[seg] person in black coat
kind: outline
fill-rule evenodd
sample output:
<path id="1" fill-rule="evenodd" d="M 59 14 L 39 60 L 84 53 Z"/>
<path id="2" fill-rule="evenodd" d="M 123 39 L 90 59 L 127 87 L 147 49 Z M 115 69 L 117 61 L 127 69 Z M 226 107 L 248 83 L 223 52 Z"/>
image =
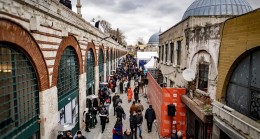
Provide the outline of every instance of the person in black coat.
<path id="1" fill-rule="evenodd" d="M 101 111 L 100 111 L 99 115 L 101 119 L 102 131 L 103 134 L 105 128 L 108 116 L 108 112 L 105 107 L 106 106 L 103 106 Z"/>
<path id="2" fill-rule="evenodd" d="M 83 113 L 85 125 L 85 131 L 90 132 L 89 129 L 90 121 L 91 117 L 89 111 L 89 110 L 87 107 Z"/>
<path id="3" fill-rule="evenodd" d="M 121 80 L 119 85 L 120 87 L 120 94 L 123 94 L 123 80 Z"/>
<path id="4" fill-rule="evenodd" d="M 118 119 L 122 119 L 125 114 L 125 113 L 122 107 L 121 108 L 121 103 L 118 103 L 118 106 L 116 108 L 117 117 Z"/>
<path id="5" fill-rule="evenodd" d="M 150 132 L 152 132 L 152 124 L 156 118 L 155 112 L 152 107 L 152 105 L 149 105 L 149 107 L 146 111 L 145 114 L 145 118 L 147 121 L 148 134 Z"/>
<path id="6" fill-rule="evenodd" d="M 116 92 L 112 99 L 113 103 L 114 111 L 114 117 L 115 115 L 117 105 L 116 101 L 118 97 L 119 99 L 119 96 L 117 94 Z"/>
<path id="7" fill-rule="evenodd" d="M 135 137 L 135 139 L 137 139 L 137 117 L 135 112 L 133 112 L 130 116 L 130 126 L 132 133 L 133 137 Z"/>

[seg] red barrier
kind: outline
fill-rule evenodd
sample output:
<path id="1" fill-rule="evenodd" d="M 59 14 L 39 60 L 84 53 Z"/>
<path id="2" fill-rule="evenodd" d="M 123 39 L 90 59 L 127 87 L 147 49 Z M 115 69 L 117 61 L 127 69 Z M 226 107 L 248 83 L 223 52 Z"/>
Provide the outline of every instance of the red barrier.
<path id="1" fill-rule="evenodd" d="M 170 137 L 172 132 L 181 131 L 183 136 L 183 139 L 186 139 L 186 112 L 185 105 L 182 103 L 181 99 L 181 95 L 183 95 L 186 93 L 186 89 L 180 88 L 161 88 L 157 83 L 153 77 L 152 77 L 149 72 L 147 76 L 149 83 L 147 87 L 147 94 L 150 104 L 152 104 L 155 111 L 158 124 L 160 131 L 160 136 L 165 137 Z M 176 112 L 174 117 L 172 117 L 168 116 L 168 109 L 167 109 L 169 104 L 174 104 L 176 109 Z"/>

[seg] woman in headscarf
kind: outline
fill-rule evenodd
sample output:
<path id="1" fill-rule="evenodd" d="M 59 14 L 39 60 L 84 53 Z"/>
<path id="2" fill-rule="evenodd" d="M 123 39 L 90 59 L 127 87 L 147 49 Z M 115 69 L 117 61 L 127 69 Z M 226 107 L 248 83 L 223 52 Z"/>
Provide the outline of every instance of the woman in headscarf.
<path id="1" fill-rule="evenodd" d="M 113 129 L 113 139 L 122 139 L 123 137 L 123 128 L 122 119 L 118 118 L 115 125 Z"/>

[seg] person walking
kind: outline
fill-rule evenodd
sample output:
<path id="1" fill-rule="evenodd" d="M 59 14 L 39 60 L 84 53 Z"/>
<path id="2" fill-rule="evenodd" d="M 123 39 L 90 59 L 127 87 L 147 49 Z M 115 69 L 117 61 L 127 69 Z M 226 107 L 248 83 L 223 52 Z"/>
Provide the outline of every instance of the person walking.
<path id="1" fill-rule="evenodd" d="M 137 113 L 137 108 L 135 104 L 135 102 L 134 100 L 131 106 L 129 111 L 131 115 L 133 113 L 135 113 L 133 112 Z"/>
<path id="2" fill-rule="evenodd" d="M 123 84 L 123 80 L 121 80 L 119 84 L 119 89 L 120 87 L 119 91 L 120 89 L 120 94 L 123 94 L 124 87 Z"/>
<path id="3" fill-rule="evenodd" d="M 130 126 L 132 133 L 133 137 L 136 139 L 137 139 L 137 119 L 136 114 L 134 111 L 131 115 L 130 113 Z"/>
<path id="4" fill-rule="evenodd" d="M 115 110 L 117 106 L 116 101 L 118 97 L 119 99 L 119 96 L 117 94 L 116 92 L 112 99 L 113 103 L 114 113 L 114 117 L 115 115 L 116 110 Z"/>
<path id="5" fill-rule="evenodd" d="M 130 129 L 126 129 L 125 133 L 124 131 L 123 139 L 132 139 L 132 134 Z"/>
<path id="6" fill-rule="evenodd" d="M 141 103 L 140 98 L 137 103 L 138 104 L 137 109 L 137 110 L 141 110 L 142 113 L 144 109 L 144 107 Z"/>
<path id="7" fill-rule="evenodd" d="M 143 117 L 142 112 L 139 108 L 137 115 L 137 127 L 139 131 L 139 137 L 142 139 L 142 129 Z"/>
<path id="8" fill-rule="evenodd" d="M 77 131 L 76 136 L 75 135 L 74 139 L 86 139 L 86 137 L 82 135 L 82 132 L 81 131 Z"/>
<path id="9" fill-rule="evenodd" d="M 151 104 L 150 106 L 149 104 L 149 108 L 146 110 L 145 114 L 145 118 L 147 121 L 147 123 L 148 133 L 152 132 L 152 124 L 156 118 L 155 112 L 154 111 Z"/>
<path id="10" fill-rule="evenodd" d="M 89 110 L 90 109 L 86 108 L 83 113 L 85 125 L 85 131 L 90 132 L 90 130 L 89 129 L 91 116 L 90 115 Z"/>
<path id="11" fill-rule="evenodd" d="M 100 111 L 99 115 L 101 118 L 102 132 L 103 134 L 106 124 L 108 115 L 108 111 L 106 110 L 105 106 L 103 106 L 101 112 Z"/>
<path id="12" fill-rule="evenodd" d="M 125 118 L 125 113 L 122 107 L 121 108 L 121 103 L 119 102 L 117 107 L 116 108 L 117 118 L 119 119 L 123 119 L 121 118 L 125 119 L 124 116 Z"/>
<path id="13" fill-rule="evenodd" d="M 113 129 L 113 139 L 122 139 L 123 137 L 123 128 L 122 119 L 118 118 L 115 125 Z"/>
<path id="14" fill-rule="evenodd" d="M 128 98 L 128 102 L 129 104 L 132 100 L 132 97 L 133 93 L 131 87 L 129 87 L 127 93 Z"/>
<path id="15" fill-rule="evenodd" d="M 134 89 L 134 98 L 136 102 L 139 100 L 139 91 L 137 85 Z"/>
<path id="16" fill-rule="evenodd" d="M 73 139 L 72 133 L 69 129 L 69 131 L 66 131 L 65 138 L 66 139 Z"/>

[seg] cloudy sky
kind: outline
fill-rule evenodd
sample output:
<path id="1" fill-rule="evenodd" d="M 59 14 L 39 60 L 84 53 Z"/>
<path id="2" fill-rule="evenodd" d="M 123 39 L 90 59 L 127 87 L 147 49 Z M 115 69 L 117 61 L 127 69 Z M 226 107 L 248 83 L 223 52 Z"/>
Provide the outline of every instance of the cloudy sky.
<path id="1" fill-rule="evenodd" d="M 160 27 L 163 32 L 181 20 L 183 15 L 186 10 L 189 6 L 194 0 L 81 0 L 82 6 L 82 13 L 84 18 L 89 21 L 93 18 L 99 16 L 104 19 L 111 23 L 112 28 L 118 28 L 123 31 L 126 37 L 127 44 L 136 44 L 138 38 L 143 38 L 146 43 L 147 43 L 150 36 L 155 33 L 159 31 Z M 260 7 L 260 0 L 247 0 L 252 6 L 254 10 L 255 9 Z M 73 5 L 73 11 L 77 12 L 76 11 L 76 4 L 77 0 L 71 0 Z"/>

